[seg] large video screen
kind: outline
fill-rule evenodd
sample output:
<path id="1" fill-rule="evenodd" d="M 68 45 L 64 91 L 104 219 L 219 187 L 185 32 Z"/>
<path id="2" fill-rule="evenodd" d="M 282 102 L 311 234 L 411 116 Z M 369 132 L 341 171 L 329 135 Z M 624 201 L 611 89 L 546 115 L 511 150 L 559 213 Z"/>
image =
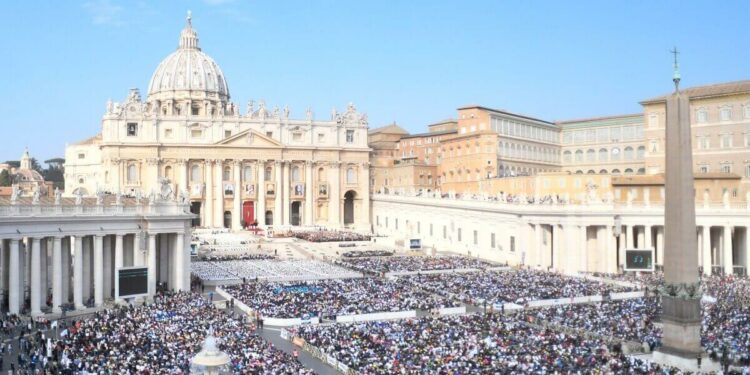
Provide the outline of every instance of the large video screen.
<path id="1" fill-rule="evenodd" d="M 119 298 L 125 298 L 146 295 L 148 294 L 148 267 L 129 267 L 127 268 L 122 268 L 117 270 L 118 274 L 119 286 L 117 293 Z"/>
<path id="2" fill-rule="evenodd" d="M 654 271 L 653 254 L 653 249 L 640 249 L 636 250 L 635 249 L 631 250 L 626 250 L 625 257 L 625 271 Z"/>

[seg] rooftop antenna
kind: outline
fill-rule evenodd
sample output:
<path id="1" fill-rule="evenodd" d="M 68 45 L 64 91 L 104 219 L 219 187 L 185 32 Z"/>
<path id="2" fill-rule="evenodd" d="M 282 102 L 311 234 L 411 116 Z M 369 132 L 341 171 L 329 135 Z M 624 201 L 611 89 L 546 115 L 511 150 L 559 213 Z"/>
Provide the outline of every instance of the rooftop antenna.
<path id="1" fill-rule="evenodd" d="M 679 84 L 681 77 L 679 70 L 679 66 L 678 59 L 679 52 L 675 46 L 670 52 L 674 55 L 674 61 L 673 70 L 674 68 L 673 77 L 673 81 L 675 85 L 675 92 L 679 91 Z"/>

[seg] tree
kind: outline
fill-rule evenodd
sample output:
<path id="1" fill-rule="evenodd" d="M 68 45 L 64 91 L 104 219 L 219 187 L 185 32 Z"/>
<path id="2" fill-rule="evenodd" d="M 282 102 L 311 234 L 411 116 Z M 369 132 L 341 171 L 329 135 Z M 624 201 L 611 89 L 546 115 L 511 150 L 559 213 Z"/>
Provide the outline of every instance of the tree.
<path id="1" fill-rule="evenodd" d="M 43 170 L 37 159 L 32 157 L 30 161 L 31 163 L 31 169 L 41 173 L 43 172 Z"/>
<path id="2" fill-rule="evenodd" d="M 20 161 L 16 160 L 9 160 L 4 163 L 8 164 L 10 167 L 15 168 L 19 168 L 20 166 Z"/>
<path id="3" fill-rule="evenodd" d="M 65 158 L 53 158 L 51 159 L 45 160 L 44 163 L 48 165 L 50 169 L 51 168 L 55 167 L 56 168 L 62 168 L 65 162 Z"/>
<path id="4" fill-rule="evenodd" d="M 11 177 L 8 171 L 9 170 L 3 170 L 0 174 L 0 186 L 4 187 L 11 186 L 12 182 Z"/>

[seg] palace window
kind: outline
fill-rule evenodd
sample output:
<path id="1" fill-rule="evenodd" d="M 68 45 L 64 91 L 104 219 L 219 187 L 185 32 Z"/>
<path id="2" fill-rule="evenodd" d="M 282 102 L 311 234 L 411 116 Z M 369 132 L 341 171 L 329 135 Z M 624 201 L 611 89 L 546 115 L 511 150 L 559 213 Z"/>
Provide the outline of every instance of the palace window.
<path id="1" fill-rule="evenodd" d="M 721 172 L 724 173 L 731 173 L 731 165 L 727 164 L 723 164 L 721 167 Z"/>
<path id="2" fill-rule="evenodd" d="M 721 121 L 727 121 L 731 120 L 732 114 L 732 112 L 730 107 L 724 107 L 720 109 L 720 117 Z"/>
<path id="3" fill-rule="evenodd" d="M 581 150 L 577 150 L 575 153 L 575 161 L 578 162 L 583 162 L 583 151 Z"/>
<path id="4" fill-rule="evenodd" d="M 709 167 L 706 165 L 702 165 L 704 166 L 700 166 L 699 169 L 700 173 L 708 173 L 709 171 Z"/>
<path id="5" fill-rule="evenodd" d="M 599 161 L 607 161 L 608 159 L 609 153 L 607 149 L 605 148 L 601 148 L 599 151 Z"/>
<path id="6" fill-rule="evenodd" d="M 696 121 L 699 123 L 706 123 L 708 120 L 708 111 L 705 109 L 699 109 L 696 113 Z"/>
<path id="7" fill-rule="evenodd" d="M 721 135 L 721 147 L 724 148 L 731 148 L 732 146 L 732 135 L 730 134 L 725 134 Z"/>
<path id="8" fill-rule="evenodd" d="M 624 149 L 624 159 L 627 160 L 633 160 L 634 156 L 633 148 L 629 146 Z"/>
<path id="9" fill-rule="evenodd" d="M 572 153 L 569 151 L 565 151 L 563 154 L 563 161 L 566 163 L 570 163 L 572 158 Z"/>
<path id="10" fill-rule="evenodd" d="M 746 104 L 744 107 L 744 118 L 746 119 L 750 119 L 750 104 Z"/>
<path id="11" fill-rule="evenodd" d="M 637 159 L 639 160 L 643 160 L 645 157 L 645 146 L 639 146 L 637 149 Z"/>

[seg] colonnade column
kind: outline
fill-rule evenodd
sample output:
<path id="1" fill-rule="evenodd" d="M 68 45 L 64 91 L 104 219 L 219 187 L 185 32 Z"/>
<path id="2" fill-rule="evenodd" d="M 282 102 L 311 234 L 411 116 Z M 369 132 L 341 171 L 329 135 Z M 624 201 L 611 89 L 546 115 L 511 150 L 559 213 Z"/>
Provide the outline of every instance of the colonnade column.
<path id="1" fill-rule="evenodd" d="M 104 283 L 103 270 L 104 266 L 103 261 L 103 235 L 95 235 L 93 238 L 93 256 L 94 278 L 94 302 L 97 307 L 102 305 L 104 297 L 104 292 L 103 281 Z"/>
<path id="2" fill-rule="evenodd" d="M 22 300 L 20 286 L 22 281 L 20 272 L 20 254 L 19 239 L 11 239 L 9 247 L 10 252 L 9 259 L 9 314 L 17 314 L 20 312 L 21 298 Z"/>
<path id="3" fill-rule="evenodd" d="M 148 233 L 148 261 L 147 259 L 148 274 L 147 278 L 148 284 L 148 291 L 149 297 L 153 297 L 155 293 L 156 279 L 156 250 L 157 252 L 156 243 L 156 234 Z"/>
<path id="4" fill-rule="evenodd" d="M 285 161 L 283 165 L 283 170 L 282 195 L 283 200 L 282 203 L 283 221 L 283 225 L 288 226 L 290 225 L 291 208 L 290 205 L 290 180 L 291 182 L 290 173 L 290 161 Z"/>
<path id="5" fill-rule="evenodd" d="M 41 260 L 40 257 L 40 238 L 33 238 L 31 242 L 31 263 L 29 268 L 31 293 L 31 315 L 36 316 L 41 314 L 40 301 L 41 288 L 40 269 Z"/>
<path id="6" fill-rule="evenodd" d="M 62 278 L 63 280 L 62 270 L 63 266 L 62 261 L 62 237 L 53 237 L 53 250 L 52 259 L 53 263 L 52 282 L 52 311 L 55 313 L 61 313 L 62 297 Z"/>
<path id="7" fill-rule="evenodd" d="M 744 256 L 745 276 L 747 277 L 750 273 L 750 226 L 745 226 Z"/>
<path id="8" fill-rule="evenodd" d="M 525 253 L 526 255 L 525 264 L 532 267 L 536 266 L 538 262 L 537 257 L 538 251 L 537 247 L 538 247 L 537 239 L 534 237 L 536 236 L 535 225 L 531 223 L 523 222 L 525 223 L 520 224 L 524 226 L 524 240 L 528 242 L 528 246 L 525 246 Z M 523 242 L 519 243 L 523 246 Z"/>
<path id="9" fill-rule="evenodd" d="M 579 266 L 577 270 L 579 272 L 585 272 L 589 271 L 589 246 L 587 232 L 587 225 L 582 225 L 578 227 L 579 231 L 579 247 L 582 246 L 580 251 L 580 255 Z"/>
<path id="10" fill-rule="evenodd" d="M 563 234 L 560 226 L 556 224 L 552 224 L 552 248 L 553 246 L 552 255 L 552 259 L 551 266 L 553 270 L 561 271 L 561 265 L 560 263 L 563 239 Z"/>
<path id="11" fill-rule="evenodd" d="M 202 208 L 203 221 L 202 224 L 205 227 L 212 227 L 213 225 L 213 178 L 213 170 L 214 160 L 207 159 L 204 166 L 205 172 L 204 170 L 205 181 L 204 188 L 205 204 Z"/>
<path id="12" fill-rule="evenodd" d="M 266 200 L 265 177 L 265 160 L 259 160 L 256 162 L 257 174 L 257 184 L 256 189 L 257 197 L 256 201 L 255 214 L 258 225 L 262 227 L 266 225 L 265 218 L 265 208 Z"/>
<path id="13" fill-rule="evenodd" d="M 40 267 L 39 271 L 40 275 L 40 289 L 39 300 L 42 307 L 46 307 L 47 303 L 48 291 L 48 280 L 49 276 L 48 265 L 48 250 L 49 238 L 42 238 L 40 242 Z"/>
<path id="14" fill-rule="evenodd" d="M 653 247 L 652 229 L 652 225 L 645 225 L 644 228 L 645 245 L 644 247 L 645 249 L 649 249 Z M 640 243 L 639 246 L 640 248 Z"/>
<path id="15" fill-rule="evenodd" d="M 635 247 L 635 243 L 634 226 L 632 225 L 627 225 L 626 228 L 626 250 L 627 248 L 634 249 Z M 624 258 L 622 258 L 621 261 L 624 265 Z M 624 256 L 624 251 L 622 255 Z"/>
<path id="16" fill-rule="evenodd" d="M 233 165 L 233 177 L 234 181 L 233 202 L 232 225 L 231 224 L 232 230 L 238 230 L 242 229 L 241 220 L 242 217 L 241 202 L 240 203 L 242 191 L 241 186 L 241 168 L 242 164 L 240 160 L 235 160 L 232 165 Z"/>
<path id="17" fill-rule="evenodd" d="M 224 227 L 223 217 L 224 207 L 223 179 L 223 172 L 224 164 L 222 160 L 216 160 L 216 163 L 214 167 L 215 177 L 214 185 L 215 191 L 214 213 L 213 222 L 215 227 Z"/>
<path id="18" fill-rule="evenodd" d="M 310 160 L 305 163 L 305 204 L 304 215 L 305 219 L 304 221 L 305 225 L 314 225 L 313 216 L 313 208 L 314 206 L 313 201 L 314 197 L 313 184 L 313 164 Z"/>
<path id="19" fill-rule="evenodd" d="M 712 273 L 711 233 L 711 225 L 702 225 L 702 245 L 701 250 L 703 271 L 704 275 L 711 275 Z"/>
<path id="20" fill-rule="evenodd" d="M 62 252 L 61 256 L 62 260 L 62 266 L 61 275 L 62 279 L 61 286 L 61 304 L 67 304 L 70 300 L 70 288 L 71 280 L 70 276 L 71 272 L 71 248 L 74 244 L 72 242 L 72 237 L 68 236 L 62 239 Z"/>
<path id="21" fill-rule="evenodd" d="M 622 236 L 620 236 L 620 245 L 618 248 L 617 239 L 614 235 L 613 226 L 607 225 L 599 228 L 599 233 L 604 236 L 605 249 L 607 256 L 604 258 L 606 263 L 604 267 L 605 272 L 610 273 L 618 273 L 618 254 L 624 254 L 624 243 Z M 622 255 L 620 262 L 623 262 L 624 255 Z"/>
<path id="22" fill-rule="evenodd" d="M 663 263 L 664 251 L 664 226 L 658 226 L 656 230 L 656 264 L 663 266 L 664 262 Z"/>
<path id="23" fill-rule="evenodd" d="M 115 278 L 114 276 L 115 292 L 115 302 L 120 303 L 124 301 L 122 299 L 116 298 L 119 290 L 119 278 L 117 274 L 117 270 L 123 267 L 123 235 L 117 234 L 115 238 L 114 260 Z"/>
<path id="24" fill-rule="evenodd" d="M 113 297 L 112 294 L 112 276 L 113 255 L 112 238 L 111 236 L 105 236 L 103 240 L 103 281 L 102 286 L 103 288 L 104 300 L 107 300 Z"/>
<path id="25" fill-rule="evenodd" d="M 175 291 L 183 291 L 188 288 L 183 284 L 184 280 L 184 272 L 186 271 L 183 266 L 185 262 L 184 233 L 176 233 L 176 239 L 173 244 L 173 255 L 172 259 L 174 263 L 174 276 L 170 283 Z"/>
<path id="26" fill-rule="evenodd" d="M 273 222 L 274 226 L 278 226 L 283 224 L 282 201 L 282 167 L 283 163 L 277 159 L 274 163 L 274 171 L 275 175 L 274 188 L 274 192 L 275 196 L 274 203 Z"/>
<path id="27" fill-rule="evenodd" d="M 726 225 L 728 226 L 724 226 L 723 235 L 723 248 L 722 261 L 723 265 L 724 273 L 728 275 L 733 273 L 732 243 L 732 226 Z"/>
<path id="28" fill-rule="evenodd" d="M 534 242 L 536 245 L 536 263 L 532 265 L 536 268 L 541 266 L 542 268 L 546 267 L 545 259 L 544 257 L 545 251 L 543 237 L 543 228 L 541 224 L 538 223 L 533 225 L 534 234 Z"/>
<path id="29" fill-rule="evenodd" d="M 75 309 L 84 309 L 83 300 L 83 240 L 84 236 L 75 236 L 74 255 L 74 288 L 73 292 L 74 298 L 74 305 Z"/>

